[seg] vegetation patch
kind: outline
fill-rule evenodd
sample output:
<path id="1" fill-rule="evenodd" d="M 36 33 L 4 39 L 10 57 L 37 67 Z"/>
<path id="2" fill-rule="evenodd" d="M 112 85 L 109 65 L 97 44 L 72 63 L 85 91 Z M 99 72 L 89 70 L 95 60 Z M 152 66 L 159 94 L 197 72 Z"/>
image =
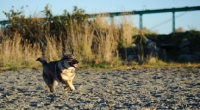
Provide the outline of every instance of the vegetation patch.
<path id="1" fill-rule="evenodd" d="M 44 57 L 47 61 L 60 60 L 62 52 L 69 53 L 73 49 L 80 63 L 80 67 L 108 68 L 112 68 L 128 66 L 134 66 L 149 65 L 162 66 L 171 61 L 175 62 L 175 60 L 179 54 L 175 49 L 171 49 L 167 52 L 168 56 L 167 60 L 160 59 L 159 57 L 145 55 L 145 47 L 144 43 L 149 39 L 155 42 L 158 47 L 163 43 L 171 43 L 173 44 L 179 42 L 184 38 L 187 38 L 191 43 L 191 48 L 196 51 L 200 53 L 200 47 L 198 42 L 200 37 L 199 31 L 191 31 L 179 33 L 173 33 L 169 35 L 165 36 L 158 35 L 154 32 L 151 32 L 145 28 L 141 30 L 137 29 L 133 24 L 132 20 L 126 16 L 122 16 L 120 22 L 115 19 L 111 18 L 107 18 L 103 15 L 99 15 L 93 18 L 89 18 L 83 9 L 79 9 L 78 7 L 74 7 L 73 11 L 71 12 L 64 10 L 62 15 L 58 16 L 54 16 L 49 5 L 48 5 L 38 14 L 31 15 L 26 18 L 23 12 L 23 7 L 17 11 L 13 8 L 8 12 L 4 12 L 10 22 L 5 29 L 0 30 L 0 67 L 2 70 L 10 68 L 33 68 L 41 66 L 38 62 L 34 61 L 39 57 Z M 135 60 L 129 60 L 129 56 L 136 53 L 137 53 L 137 59 Z M 137 52 L 133 48 L 133 43 L 137 44 Z"/>

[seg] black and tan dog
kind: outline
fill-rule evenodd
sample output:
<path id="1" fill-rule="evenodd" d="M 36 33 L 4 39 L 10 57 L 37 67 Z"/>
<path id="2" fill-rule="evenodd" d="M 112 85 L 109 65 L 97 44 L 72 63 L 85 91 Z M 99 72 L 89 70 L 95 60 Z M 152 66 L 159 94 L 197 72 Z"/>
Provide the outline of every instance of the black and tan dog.
<path id="1" fill-rule="evenodd" d="M 65 90 L 69 87 L 72 89 L 70 90 L 75 90 L 75 88 L 73 84 L 73 80 L 75 76 L 75 68 L 77 67 L 78 63 L 78 61 L 74 55 L 72 50 L 72 54 L 68 54 L 68 55 L 63 54 L 62 59 L 58 61 L 52 61 L 48 63 L 43 59 L 41 58 L 39 58 L 35 61 L 40 61 L 42 63 L 43 69 L 43 78 L 48 87 L 49 87 L 51 93 L 52 92 L 56 92 L 56 90 L 55 89 L 58 84 L 58 82 L 60 82 L 66 85 L 64 88 Z"/>

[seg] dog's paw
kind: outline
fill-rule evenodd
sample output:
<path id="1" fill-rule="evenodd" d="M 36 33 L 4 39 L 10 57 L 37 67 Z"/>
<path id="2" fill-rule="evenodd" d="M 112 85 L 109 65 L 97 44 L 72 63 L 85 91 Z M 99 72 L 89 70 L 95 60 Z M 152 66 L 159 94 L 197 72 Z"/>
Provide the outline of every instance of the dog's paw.
<path id="1" fill-rule="evenodd" d="M 74 85 L 73 87 L 72 85 L 71 90 L 74 91 L 75 89 Z"/>

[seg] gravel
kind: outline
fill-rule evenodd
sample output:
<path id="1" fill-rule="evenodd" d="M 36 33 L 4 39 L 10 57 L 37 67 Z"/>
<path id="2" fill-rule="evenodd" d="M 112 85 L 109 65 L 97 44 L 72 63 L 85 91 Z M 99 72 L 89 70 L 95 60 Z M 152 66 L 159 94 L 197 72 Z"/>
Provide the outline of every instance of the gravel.
<path id="1" fill-rule="evenodd" d="M 196 110 L 200 109 L 200 68 L 196 67 L 184 67 L 180 68 L 151 68 L 129 69 L 112 69 L 108 70 L 82 69 L 77 69 L 76 72 L 77 74 L 74 80 L 75 91 L 71 91 L 70 89 L 66 90 L 63 89 L 63 85 L 60 83 L 57 88 L 56 94 L 50 93 L 44 82 L 42 78 L 42 69 L 25 69 L 14 71 L 6 71 L 0 72 L 0 109 L 27 109 L 25 110 L 38 109 L 46 110 L 53 109 L 71 109 L 76 110 L 85 109 L 98 110 L 123 109 L 127 110 L 128 109 L 132 110 L 137 109 L 145 110 L 164 109 L 191 109 Z"/>

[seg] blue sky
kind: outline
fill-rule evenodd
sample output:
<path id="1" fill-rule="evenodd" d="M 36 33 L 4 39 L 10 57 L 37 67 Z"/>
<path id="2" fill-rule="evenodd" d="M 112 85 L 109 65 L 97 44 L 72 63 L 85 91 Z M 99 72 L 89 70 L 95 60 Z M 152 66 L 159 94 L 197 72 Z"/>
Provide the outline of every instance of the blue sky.
<path id="1" fill-rule="evenodd" d="M 200 0 L 3 0 L 5 1 L 1 1 L 0 8 L 0 20 L 5 20 L 6 18 L 2 11 L 6 11 L 7 13 L 14 5 L 14 9 L 19 10 L 22 6 L 26 7 L 24 8 L 25 14 L 26 16 L 33 15 L 33 13 L 38 13 L 43 10 L 48 3 L 51 7 L 52 11 L 54 15 L 58 15 L 62 14 L 65 9 L 70 13 L 75 5 L 79 8 L 84 9 L 86 13 L 92 13 L 111 12 L 130 11 L 135 10 L 156 9 L 171 8 L 175 7 L 196 6 L 200 6 Z M 159 14 L 153 14 L 143 15 L 143 26 L 146 27 L 152 31 L 163 34 L 168 34 L 172 32 L 172 23 L 171 19 L 172 17 L 172 13 L 161 13 Z M 189 30 L 193 29 L 200 30 L 200 11 L 192 11 L 190 12 L 179 12 L 175 13 L 176 19 L 176 28 L 182 27 L 185 30 Z M 135 15 L 131 17 L 133 20 L 133 25 L 137 27 L 139 27 L 139 15 Z"/>

